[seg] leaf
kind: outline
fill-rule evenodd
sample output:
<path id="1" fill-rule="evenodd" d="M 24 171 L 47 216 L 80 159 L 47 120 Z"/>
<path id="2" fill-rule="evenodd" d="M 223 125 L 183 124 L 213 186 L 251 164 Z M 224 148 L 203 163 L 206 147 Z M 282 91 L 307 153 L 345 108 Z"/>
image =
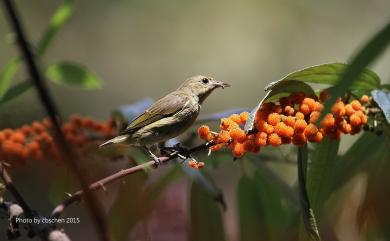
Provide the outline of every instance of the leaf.
<path id="1" fill-rule="evenodd" d="M 251 179 L 245 176 L 244 176 L 239 180 L 237 193 L 239 212 L 239 216 L 240 238 L 241 241 L 249 241 L 268 240 L 268 233 L 266 233 L 264 213 L 265 212 L 262 208 L 261 200 L 256 192 L 257 188 L 255 182 Z"/>
<path id="2" fill-rule="evenodd" d="M 46 74 L 47 78 L 51 80 L 56 83 L 72 86 L 74 86 L 89 90 L 100 89 L 101 87 L 101 81 L 96 75 L 91 72 L 85 67 L 77 63 L 71 62 L 59 62 L 61 63 L 51 64 L 47 69 Z"/>
<path id="3" fill-rule="evenodd" d="M 307 84 L 301 81 L 295 80 L 286 80 L 282 79 L 271 83 L 265 87 L 266 94 L 256 107 L 252 110 L 249 117 L 247 121 L 244 129 L 246 132 L 250 132 L 253 130 L 256 113 L 260 108 L 263 103 L 268 100 L 273 100 L 274 97 L 281 97 L 281 95 L 296 92 L 303 92 L 309 95 L 315 95 L 314 90 Z"/>
<path id="4" fill-rule="evenodd" d="M 0 73 L 0 98 L 3 98 L 4 95 L 8 90 L 11 84 L 13 78 L 16 73 L 17 70 L 19 65 L 22 62 L 18 59 L 13 59 L 7 63 L 4 68 Z"/>
<path id="5" fill-rule="evenodd" d="M 193 182 L 191 187 L 190 198 L 191 225 L 191 235 L 190 240 L 195 241 L 221 241 L 225 240 L 224 227 L 223 228 L 222 214 L 221 210 L 217 203 L 205 192 L 204 193 L 203 188 L 198 182 Z"/>
<path id="6" fill-rule="evenodd" d="M 45 52 L 50 44 L 57 33 L 61 28 L 70 18 L 73 12 L 74 5 L 74 1 L 72 0 L 65 0 L 56 10 L 51 19 L 48 27 L 44 33 L 41 37 L 37 45 L 37 49 L 38 55 L 42 56 Z"/>
<path id="7" fill-rule="evenodd" d="M 183 175 L 179 165 L 175 165 L 170 168 L 162 175 L 146 187 L 145 186 L 147 179 L 146 173 L 139 173 L 131 175 L 126 178 L 126 182 L 121 186 L 115 201 L 109 213 L 110 223 L 112 226 L 113 233 L 116 240 L 127 240 L 128 234 L 140 220 L 146 216 L 165 189 Z"/>
<path id="8" fill-rule="evenodd" d="M 369 40 L 366 44 L 356 55 L 353 59 L 351 63 L 345 71 L 340 80 L 338 84 L 333 88 L 331 94 L 330 92 L 331 98 L 327 101 L 326 101 L 324 110 L 321 119 L 330 111 L 331 105 L 335 102 L 338 97 L 343 95 L 347 92 L 349 88 L 355 84 L 361 74 L 364 73 L 365 68 L 372 62 L 385 50 L 388 45 L 390 41 L 390 21 L 386 26 L 377 33 L 373 38 Z"/>
<path id="9" fill-rule="evenodd" d="M 307 165 L 308 156 L 307 145 L 303 147 L 299 147 L 298 150 L 298 168 L 297 166 L 298 172 L 298 181 L 299 185 L 300 195 L 301 206 L 304 224 L 310 240 L 317 241 L 321 240 L 319 233 L 315 216 L 312 208 L 310 202 L 306 186 L 306 180 L 305 176 Z"/>
<path id="10" fill-rule="evenodd" d="M 335 85 L 339 83 L 339 81 L 347 68 L 348 68 L 348 64 L 340 63 L 330 63 L 309 67 L 292 73 L 283 78 L 283 80 L 298 80 L 311 83 Z M 379 87 L 380 85 L 380 79 L 378 75 L 374 72 L 368 69 L 363 69 L 362 73 L 358 76 L 356 80 L 349 88 L 352 90 L 358 89 L 361 90 L 368 90 L 370 91 Z"/>
<path id="11" fill-rule="evenodd" d="M 390 123 L 390 92 L 386 91 L 378 90 L 373 90 L 371 93 L 374 100 L 378 105 L 384 114 L 388 123 Z"/>
<path id="12" fill-rule="evenodd" d="M 326 194 L 328 194 L 331 187 L 331 183 L 337 162 L 336 160 L 340 142 L 339 140 L 335 140 L 325 137 L 321 142 L 316 144 L 315 147 L 314 152 L 311 154 L 310 159 L 311 160 L 307 175 L 307 181 L 308 191 L 312 207 L 317 217 L 321 217 L 323 206 L 328 197 Z"/>
<path id="13" fill-rule="evenodd" d="M 24 81 L 19 83 L 15 85 L 9 89 L 8 90 L 0 100 L 0 104 L 3 104 L 21 95 L 30 89 L 33 85 L 30 80 L 26 80 Z"/>

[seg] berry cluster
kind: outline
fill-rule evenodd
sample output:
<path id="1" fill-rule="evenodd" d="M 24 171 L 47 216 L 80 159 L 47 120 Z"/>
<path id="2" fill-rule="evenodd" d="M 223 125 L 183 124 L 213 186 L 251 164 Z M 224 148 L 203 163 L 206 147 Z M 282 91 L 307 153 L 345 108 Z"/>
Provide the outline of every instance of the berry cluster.
<path id="1" fill-rule="evenodd" d="M 316 97 L 308 97 L 303 92 L 294 93 L 287 97 L 283 97 L 274 103 L 270 102 L 264 103 L 256 114 L 255 123 L 255 133 L 245 133 L 242 127 L 248 119 L 249 113 L 245 112 L 239 115 L 234 114 L 227 118 L 221 119 L 220 129 L 219 133 L 212 132 L 209 127 L 204 125 L 198 128 L 198 133 L 200 138 L 208 141 L 214 141 L 215 145 L 210 149 L 215 152 L 225 146 L 230 148 L 234 157 L 241 157 L 247 152 L 258 152 L 260 148 L 268 145 L 275 146 L 291 143 L 298 146 L 304 145 L 308 142 L 320 142 L 326 135 L 333 139 L 340 139 L 341 133 L 348 134 L 357 134 L 367 122 L 367 116 L 365 112 L 365 106 L 369 100 L 369 96 L 362 96 L 360 100 L 353 100 L 348 104 L 340 98 L 336 102 L 332 107 L 331 112 L 326 115 L 319 126 L 317 122 L 321 116 L 324 107 L 322 102 L 329 98 L 327 92 L 322 92 L 319 99 Z"/>
<path id="2" fill-rule="evenodd" d="M 22 164 L 27 160 L 31 159 L 39 161 L 44 160 L 60 160 L 59 155 L 59 148 L 53 138 L 52 131 L 52 124 L 50 119 L 46 118 L 40 122 L 36 121 L 29 125 L 24 125 L 17 129 L 12 129 L 8 128 L 0 131 L 0 159 L 15 166 Z M 75 115 L 71 117 L 69 121 L 62 126 L 63 132 L 68 143 L 76 150 L 80 151 L 88 141 L 99 136 L 103 138 L 111 137 L 114 133 L 113 121 L 104 122 L 100 122 L 87 117 L 83 118 Z"/>

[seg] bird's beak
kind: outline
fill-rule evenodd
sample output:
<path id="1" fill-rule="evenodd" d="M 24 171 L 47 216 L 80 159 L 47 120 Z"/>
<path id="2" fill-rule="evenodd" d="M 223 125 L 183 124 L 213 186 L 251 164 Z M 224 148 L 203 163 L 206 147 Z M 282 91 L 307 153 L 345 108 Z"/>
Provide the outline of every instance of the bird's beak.
<path id="1" fill-rule="evenodd" d="M 224 82 L 223 81 L 215 80 L 215 86 L 223 88 L 228 87 L 232 86 L 231 85 Z"/>

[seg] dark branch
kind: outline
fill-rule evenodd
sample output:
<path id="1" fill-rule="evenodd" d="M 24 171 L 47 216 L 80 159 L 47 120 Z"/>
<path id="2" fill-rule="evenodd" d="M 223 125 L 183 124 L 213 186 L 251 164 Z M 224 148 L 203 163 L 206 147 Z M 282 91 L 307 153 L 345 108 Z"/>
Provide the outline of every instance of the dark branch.
<path id="1" fill-rule="evenodd" d="M 85 191 L 86 199 L 89 209 L 97 230 L 100 235 L 102 240 L 106 241 L 110 239 L 109 233 L 105 218 L 99 204 L 92 194 L 88 192 L 88 184 L 75 160 L 74 155 L 68 145 L 61 130 L 60 116 L 41 75 L 39 71 L 33 55 L 31 51 L 15 9 L 12 0 L 5 0 L 3 1 L 10 23 L 14 30 L 17 37 L 19 47 L 26 64 L 29 73 L 38 93 L 38 95 L 50 118 L 53 124 L 56 140 L 61 148 L 60 149 L 61 153 L 65 160 L 80 182 L 81 188 Z"/>
<path id="2" fill-rule="evenodd" d="M 156 164 L 154 160 L 151 160 L 147 162 L 127 169 L 125 169 L 120 171 L 116 173 L 91 184 L 88 186 L 89 191 L 93 191 L 105 188 L 105 185 L 109 184 L 122 178 L 126 176 L 137 172 L 142 171 L 148 168 L 157 168 Z M 178 157 L 183 156 L 187 156 L 193 153 L 203 150 L 207 149 L 216 144 L 212 141 L 209 141 L 188 150 L 184 150 L 172 153 L 166 156 L 159 157 L 161 164 L 165 163 Z M 84 194 L 84 190 L 79 190 L 67 198 L 52 211 L 52 217 L 58 218 L 62 213 L 65 209 L 67 207 L 73 203 L 81 200 Z"/>

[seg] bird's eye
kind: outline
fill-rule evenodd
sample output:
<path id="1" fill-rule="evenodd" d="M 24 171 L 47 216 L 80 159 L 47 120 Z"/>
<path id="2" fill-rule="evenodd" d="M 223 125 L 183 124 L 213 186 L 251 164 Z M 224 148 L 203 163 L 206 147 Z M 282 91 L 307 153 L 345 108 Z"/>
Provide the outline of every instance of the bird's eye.
<path id="1" fill-rule="evenodd" d="M 209 79 L 205 78 L 203 80 L 202 78 L 202 82 L 205 84 L 208 84 L 209 83 Z"/>

